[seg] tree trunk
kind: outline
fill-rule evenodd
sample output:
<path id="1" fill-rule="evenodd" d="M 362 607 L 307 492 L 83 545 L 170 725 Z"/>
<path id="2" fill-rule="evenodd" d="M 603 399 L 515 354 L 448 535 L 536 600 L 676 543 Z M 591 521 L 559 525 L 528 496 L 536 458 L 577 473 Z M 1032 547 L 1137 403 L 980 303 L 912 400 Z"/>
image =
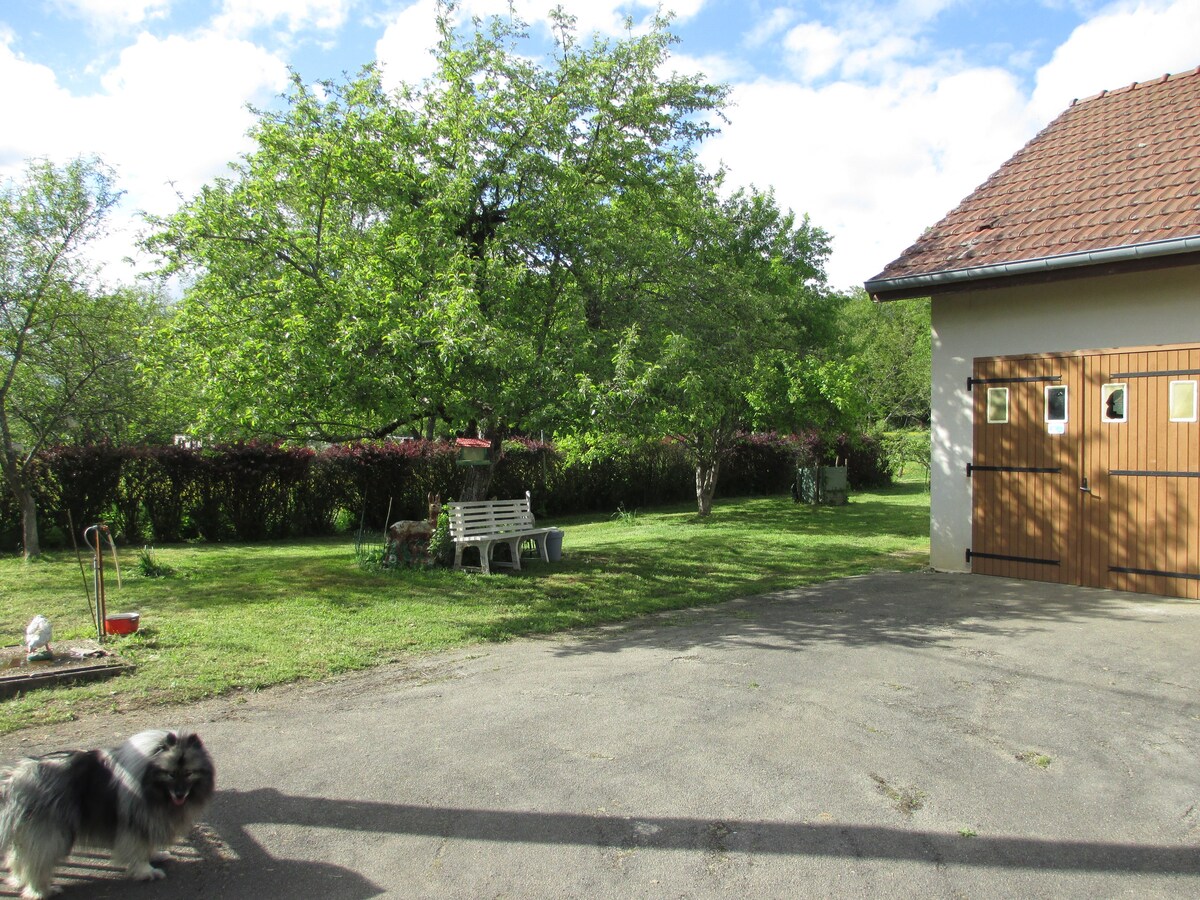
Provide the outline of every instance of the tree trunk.
<path id="1" fill-rule="evenodd" d="M 13 485 L 12 491 L 19 504 L 22 520 L 22 541 L 24 558 L 29 559 L 40 555 L 40 544 L 37 519 L 37 509 L 33 491 L 23 483 Z"/>
<path id="2" fill-rule="evenodd" d="M 465 501 L 487 500 L 494 471 L 494 461 L 485 466 L 468 466 L 467 468 L 460 500 Z"/>
<path id="3" fill-rule="evenodd" d="M 720 464 L 718 459 L 698 461 L 696 467 L 696 494 L 698 506 L 698 515 L 705 518 L 711 514 L 712 504 L 718 477 Z"/>
<path id="4" fill-rule="evenodd" d="M 40 543 L 37 520 L 37 509 L 34 489 L 27 476 L 28 471 L 21 463 L 20 457 L 11 439 L 6 413 L 0 408 L 0 437 L 3 441 L 3 447 L 0 451 L 0 469 L 3 473 L 3 479 L 16 502 L 21 514 L 23 555 L 26 560 L 40 555 Z"/>

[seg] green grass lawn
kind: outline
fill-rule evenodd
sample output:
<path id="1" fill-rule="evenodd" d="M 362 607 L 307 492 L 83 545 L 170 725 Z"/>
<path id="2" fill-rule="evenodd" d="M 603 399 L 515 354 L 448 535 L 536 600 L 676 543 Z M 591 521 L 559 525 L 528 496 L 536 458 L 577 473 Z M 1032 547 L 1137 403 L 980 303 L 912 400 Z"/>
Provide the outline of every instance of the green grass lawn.
<path id="1" fill-rule="evenodd" d="M 849 506 L 816 508 L 795 504 L 786 496 L 719 501 L 707 521 L 685 507 L 639 511 L 619 517 L 571 517 L 548 522 L 566 530 L 561 563 L 528 562 L 522 572 L 488 575 L 444 570 L 368 572 L 357 566 L 351 538 L 249 545 L 182 545 L 154 548 L 154 559 L 176 571 L 167 578 L 135 575 L 139 547 L 120 550 L 123 585 L 118 589 L 110 562 L 106 571 L 108 613 L 139 610 L 142 626 L 134 636 L 109 638 L 109 646 L 137 667 L 135 673 L 92 684 L 46 688 L 0 702 L 0 734 L 36 723 L 68 720 L 85 713 L 185 702 L 215 695 L 356 670 L 440 649 L 623 620 L 652 612 L 701 605 L 881 569 L 916 569 L 928 564 L 929 497 L 920 484 L 902 484 L 876 493 L 855 493 Z M 73 552 L 58 552 L 28 563 L 18 558 L 0 559 L 0 645 L 20 644 L 26 623 L 38 612 L 52 619 L 57 639 L 94 637 L 80 566 Z"/>

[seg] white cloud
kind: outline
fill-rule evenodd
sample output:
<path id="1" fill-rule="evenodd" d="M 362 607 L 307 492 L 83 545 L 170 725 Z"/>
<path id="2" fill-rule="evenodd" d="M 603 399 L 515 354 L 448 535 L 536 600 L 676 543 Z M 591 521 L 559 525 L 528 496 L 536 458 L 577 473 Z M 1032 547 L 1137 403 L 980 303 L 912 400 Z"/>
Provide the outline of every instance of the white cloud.
<path id="1" fill-rule="evenodd" d="M 164 16 L 169 10 L 172 0 L 56 0 L 56 5 L 70 15 L 85 19 L 94 26 L 106 30 L 120 30 L 140 25 L 148 20 Z"/>
<path id="2" fill-rule="evenodd" d="M 280 22 L 287 33 L 293 34 L 310 29 L 334 32 L 347 21 L 351 0 L 224 0 L 222 11 L 215 21 L 214 26 L 217 30 L 234 35 L 244 35 L 259 27 L 274 27 Z"/>
<path id="3" fill-rule="evenodd" d="M 118 261 L 132 250 L 138 223 L 136 212 L 169 213 L 178 204 L 177 194 L 191 195 L 250 147 L 245 135 L 253 120 L 246 103 L 263 103 L 286 86 L 287 69 L 279 59 L 252 44 L 207 33 L 188 38 L 174 36 L 163 40 L 144 33 L 121 53 L 115 66 L 100 77 L 101 91 L 78 97 L 62 87 L 49 69 L 17 57 L 7 44 L 0 44 L 0 81 L 23 86 L 21 90 L 0 93 L 0 121 L 27 123 L 22 129 L 5 129 L 0 140 L 0 177 L 19 175 L 27 158 L 46 157 L 59 164 L 78 155 L 98 155 L 118 172 L 118 185 L 127 195 L 112 221 L 113 235 L 97 249 L 111 279 L 127 279 L 132 273 Z"/>
<path id="4" fill-rule="evenodd" d="M 834 286 L 847 287 L 871 277 L 989 176 L 1073 99 L 1200 65 L 1200 0 L 1119 0 L 1081 24 L 1037 73 L 1037 85 L 1031 99 L 1010 71 L 972 67 L 949 49 L 939 54 L 928 46 L 926 25 L 955 0 L 906 0 L 885 10 L 872 3 L 842 4 L 837 19 L 805 22 L 788 31 L 779 46 L 796 81 L 759 80 L 734 86 L 730 126 L 704 150 L 705 162 L 728 164 L 732 182 L 775 186 L 780 203 L 806 214 L 835 237 L 828 273 Z M 752 37 L 777 31 L 783 16 L 776 10 Z"/>
<path id="5" fill-rule="evenodd" d="M 705 0 L 639 0 L 550 0 L 516 0 L 515 6 L 519 15 L 531 24 L 547 22 L 552 9 L 559 6 L 576 18 L 580 34 L 588 35 L 595 31 L 604 34 L 616 34 L 624 31 L 624 23 L 627 13 L 636 23 L 655 13 L 661 5 L 664 12 L 672 12 L 680 22 L 693 18 L 705 4 Z M 507 13 L 507 0 L 466 0 L 470 13 L 484 15 L 503 15 Z"/>
<path id="6" fill-rule="evenodd" d="M 828 273 L 834 287 L 851 287 L 874 275 L 962 199 L 1029 138 L 1032 128 L 1018 83 L 1009 73 L 995 69 L 970 69 L 945 77 L 929 69 L 910 69 L 905 78 L 879 86 L 841 81 L 817 88 L 780 81 L 762 80 L 734 87 L 730 127 L 704 149 L 703 158 L 711 166 L 722 160 L 730 169 L 730 183 L 775 187 L 779 202 L 833 234 L 834 242 Z"/>
<path id="7" fill-rule="evenodd" d="M 676 51 L 671 53 L 661 73 L 664 78 L 676 73 L 684 76 L 699 75 L 710 83 L 721 84 L 752 76 L 752 69 L 744 63 L 734 58 L 720 54 L 708 54 L 701 56 L 694 56 Z"/>
<path id="8" fill-rule="evenodd" d="M 435 0 L 419 0 L 398 14 L 386 28 L 375 49 L 384 87 L 392 91 L 402 83 L 417 84 L 433 74 L 436 62 L 430 52 L 438 40 Z"/>
<path id="9" fill-rule="evenodd" d="M 788 32 L 784 40 L 784 48 L 789 52 L 788 65 L 805 81 L 814 81 L 828 74 L 841 63 L 846 53 L 845 39 L 836 31 L 819 23 L 807 22 L 795 27 Z"/>
<path id="10" fill-rule="evenodd" d="M 1075 29 L 1066 42 L 1056 49 L 1051 60 L 1038 71 L 1032 105 L 1036 114 L 1047 122 L 1068 106 L 1072 100 L 1172 73 L 1193 69 L 1200 63 L 1200 0 L 1119 2 Z"/>
<path id="11" fill-rule="evenodd" d="M 925 29 L 946 8 L 959 0 L 904 0 L 888 7 L 870 0 L 838 4 L 835 14 L 827 21 L 805 21 L 788 31 L 782 43 L 785 64 L 804 81 L 811 82 L 827 77 L 864 78 L 878 82 L 888 81 L 914 65 L 928 65 L 932 55 L 921 39 Z M 761 30 L 784 18 L 779 9 L 750 33 L 753 41 Z"/>
<path id="12" fill-rule="evenodd" d="M 667 2 L 653 4 L 654 7 L 661 6 L 665 12 L 672 14 L 680 21 L 686 21 L 696 16 L 706 4 L 708 0 L 667 0 Z M 643 5 L 650 7 L 650 2 Z"/>
<path id="13" fill-rule="evenodd" d="M 119 224 L 128 249 L 138 225 L 131 217 L 137 210 L 166 215 L 178 205 L 178 196 L 190 197 L 251 146 L 246 134 L 254 119 L 246 103 L 262 103 L 285 88 L 288 75 L 284 62 L 254 44 L 209 33 L 189 39 L 173 36 L 162 40 L 145 35 L 121 53 L 117 66 L 101 79 L 106 93 L 91 102 L 104 113 L 104 124 L 90 143 L 107 160 L 119 168 L 121 186 L 129 191 L 124 206 L 131 218 Z"/>
<path id="14" fill-rule="evenodd" d="M 626 14 L 630 15 L 637 23 L 654 14 L 660 4 L 655 0 L 567 0 L 513 0 L 512 7 L 518 17 L 532 26 L 549 23 L 551 11 L 558 7 L 575 19 L 578 33 L 584 37 L 594 32 L 609 35 L 623 32 Z M 467 21 L 471 18 L 507 17 L 509 13 L 509 0 L 463 0 L 458 21 Z M 667 8 L 673 6 L 680 20 L 690 19 L 703 5 L 706 0 L 681 0 L 673 4 L 663 4 Z"/>
<path id="15" fill-rule="evenodd" d="M 795 11 L 789 8 L 777 7 L 766 16 L 758 21 L 745 36 L 743 42 L 747 47 L 756 48 L 765 44 L 790 26 L 795 19 L 796 15 Z"/>
<path id="16" fill-rule="evenodd" d="M 27 127 L 6 127 L 0 130 L 0 178 L 14 177 L 22 171 L 25 159 L 53 154 L 58 146 L 67 140 L 71 132 L 70 117 L 65 118 L 59 113 L 69 113 L 72 99 L 58 84 L 54 72 L 47 67 L 26 61 L 12 51 L 12 33 L 0 34 L 0 84 L 20 85 L 22 89 L 0 92 L 0 121 L 7 123 L 28 123 Z"/>
<path id="17" fill-rule="evenodd" d="M 897 34 L 884 36 L 875 42 L 858 47 L 847 54 L 841 68 L 844 78 L 867 78 L 879 81 L 887 80 L 894 77 L 907 66 L 902 60 L 917 58 L 920 50 L 919 43 L 912 38 Z"/>
<path id="18" fill-rule="evenodd" d="M 287 68 L 279 58 L 248 42 L 208 33 L 191 38 L 176 36 L 161 39 L 145 34 L 121 53 L 117 65 L 101 78 L 104 94 L 92 102 L 105 112 L 107 123 L 99 136 L 111 156 L 136 172 L 143 192 L 160 197 L 168 179 L 190 194 L 247 146 L 246 132 L 254 119 L 245 104 L 254 101 L 262 102 L 281 91 L 287 83 Z M 159 182 L 153 188 L 145 180 Z"/>

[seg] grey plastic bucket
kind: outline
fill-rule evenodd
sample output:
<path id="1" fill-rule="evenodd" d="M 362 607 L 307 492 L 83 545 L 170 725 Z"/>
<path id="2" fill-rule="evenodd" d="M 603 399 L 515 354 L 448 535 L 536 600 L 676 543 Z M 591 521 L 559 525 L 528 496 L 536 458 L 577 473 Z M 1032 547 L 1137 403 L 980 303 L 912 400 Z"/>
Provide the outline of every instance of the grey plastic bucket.
<path id="1" fill-rule="evenodd" d="M 553 528 L 549 530 L 546 536 L 546 549 L 548 558 L 550 562 L 559 562 L 561 558 L 564 532 L 560 529 Z"/>

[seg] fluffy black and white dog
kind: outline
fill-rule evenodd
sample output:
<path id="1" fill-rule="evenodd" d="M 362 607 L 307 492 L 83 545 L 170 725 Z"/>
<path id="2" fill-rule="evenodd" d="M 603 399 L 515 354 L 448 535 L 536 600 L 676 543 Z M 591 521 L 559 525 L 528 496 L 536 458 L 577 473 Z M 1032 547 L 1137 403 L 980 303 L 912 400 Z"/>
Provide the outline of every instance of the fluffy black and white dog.
<path id="1" fill-rule="evenodd" d="M 38 900 L 58 892 L 51 884 L 54 870 L 76 844 L 110 848 L 114 862 L 126 868 L 128 876 L 142 881 L 166 877 L 152 862 L 163 858 L 161 852 L 186 834 L 215 791 L 214 765 L 199 737 L 192 732 L 153 730 L 140 733 L 114 749 L 62 751 L 20 760 L 14 765 L 0 770 L 0 846 L 11 874 L 8 882 L 28 900 Z"/>

